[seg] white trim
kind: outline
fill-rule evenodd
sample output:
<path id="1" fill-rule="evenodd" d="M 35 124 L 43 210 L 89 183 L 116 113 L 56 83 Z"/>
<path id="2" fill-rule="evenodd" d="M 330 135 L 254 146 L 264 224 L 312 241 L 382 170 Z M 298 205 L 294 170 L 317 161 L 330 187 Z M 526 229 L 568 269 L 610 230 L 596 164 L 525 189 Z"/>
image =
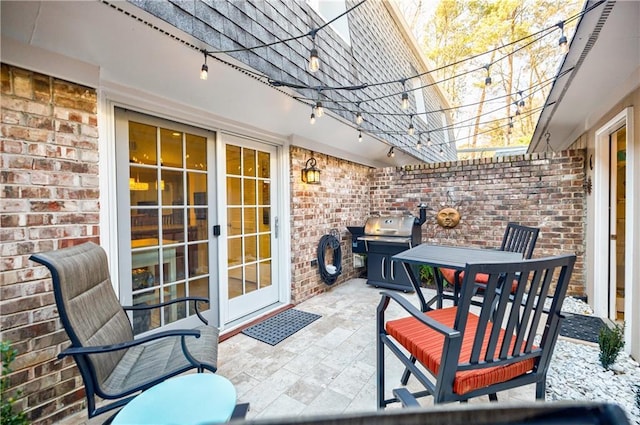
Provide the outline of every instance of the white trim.
<path id="1" fill-rule="evenodd" d="M 73 83 L 95 88 L 99 87 L 100 71 L 100 67 L 63 55 L 31 45 L 25 44 L 3 35 L 1 49 L 1 62 L 54 77 L 75 82 Z"/>
<path id="2" fill-rule="evenodd" d="M 626 236 L 625 245 L 626 249 L 625 264 L 625 313 L 627 325 L 625 331 L 626 352 L 634 356 L 636 360 L 640 360 L 640 284 L 640 261 L 636 261 L 640 256 L 640 145 L 636 139 L 634 121 L 634 111 L 633 107 L 626 108 L 627 142 L 627 170 L 626 181 L 627 185 L 626 212 Z"/>
<path id="3" fill-rule="evenodd" d="M 640 280 L 640 263 L 632 259 L 640 257 L 640 200 L 638 182 L 640 178 L 640 150 L 634 141 L 633 107 L 628 107 L 595 131 L 595 160 L 594 187 L 595 199 L 593 220 L 594 224 L 593 254 L 594 262 L 594 293 L 593 308 L 596 315 L 608 318 L 609 288 L 609 249 L 610 245 L 609 226 L 609 176 L 610 170 L 609 135 L 622 126 L 626 126 L 627 164 L 626 215 L 625 250 L 625 350 L 628 354 L 633 351 L 638 358 L 640 350 L 640 324 L 638 318 L 640 314 L 640 288 L 632 283 Z"/>
<path id="4" fill-rule="evenodd" d="M 118 221 L 117 214 L 112 213 L 117 210 L 116 187 L 115 122 L 115 109 L 113 104 L 102 91 L 98 89 L 98 102 L 97 115 L 99 132 L 98 141 L 99 158 L 100 226 L 100 244 L 106 252 L 109 259 L 109 270 L 114 290 L 120 299 L 119 284 L 119 262 L 117 237 Z"/>

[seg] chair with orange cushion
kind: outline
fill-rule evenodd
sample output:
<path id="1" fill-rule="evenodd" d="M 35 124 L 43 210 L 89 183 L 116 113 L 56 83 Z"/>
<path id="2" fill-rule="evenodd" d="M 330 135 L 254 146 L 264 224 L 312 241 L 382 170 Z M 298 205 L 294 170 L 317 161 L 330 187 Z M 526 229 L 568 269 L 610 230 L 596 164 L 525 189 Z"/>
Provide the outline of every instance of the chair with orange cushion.
<path id="1" fill-rule="evenodd" d="M 507 225 L 499 250 L 504 251 L 523 253 L 523 259 L 530 259 L 533 253 L 539 232 L 539 228 L 531 227 L 518 224 L 510 221 Z M 454 286 L 454 295 L 448 297 L 443 295 L 439 289 L 438 298 L 451 298 L 456 302 L 458 294 L 457 294 L 464 277 L 464 272 L 459 271 L 447 268 L 439 268 L 438 270 L 443 280 Z M 476 291 L 484 291 L 487 283 L 487 275 L 480 273 L 476 277 L 475 281 Z M 512 286 L 512 291 L 516 288 Z"/>
<path id="2" fill-rule="evenodd" d="M 377 402 L 380 409 L 391 403 L 400 402 L 406 406 L 417 405 L 417 398 L 429 395 L 434 396 L 434 403 L 464 401 L 477 396 L 488 395 L 491 400 L 497 400 L 497 392 L 524 385 L 536 383 L 536 399 L 544 399 L 546 374 L 559 331 L 561 307 L 568 287 L 576 255 L 565 255 L 518 262 L 487 264 L 467 264 L 461 291 L 457 306 L 421 312 L 402 296 L 396 293 L 384 292 L 377 309 Z M 426 390 L 412 393 L 405 388 L 409 375 L 405 373 L 401 381 L 403 387 L 394 389 L 391 397 L 385 392 L 385 352 L 390 352 L 398 358 Z M 486 290 L 496 294 L 495 299 L 483 298 L 479 306 L 471 310 L 474 293 L 474 282 L 470 277 L 480 273 L 487 274 Z M 388 319 L 385 314 L 392 300 L 410 315 L 399 319 Z M 514 293 L 499 290 L 502 283 L 518 280 Z M 547 310 L 544 303 L 549 296 L 552 301 Z M 538 329 L 542 332 L 540 337 L 535 336 Z"/>

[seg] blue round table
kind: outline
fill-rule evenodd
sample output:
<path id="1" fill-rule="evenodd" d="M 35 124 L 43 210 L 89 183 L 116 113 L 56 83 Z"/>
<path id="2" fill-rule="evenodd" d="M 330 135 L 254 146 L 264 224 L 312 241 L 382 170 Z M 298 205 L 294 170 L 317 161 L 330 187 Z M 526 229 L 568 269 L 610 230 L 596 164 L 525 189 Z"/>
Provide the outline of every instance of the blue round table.
<path id="1" fill-rule="evenodd" d="M 150 424 L 172 424 L 191 425 L 223 423 L 228 421 L 236 405 L 236 392 L 232 383 L 224 377 L 210 373 L 197 373 L 171 378 L 143 392 L 137 396 L 121 409 L 112 422 L 115 425 Z"/>

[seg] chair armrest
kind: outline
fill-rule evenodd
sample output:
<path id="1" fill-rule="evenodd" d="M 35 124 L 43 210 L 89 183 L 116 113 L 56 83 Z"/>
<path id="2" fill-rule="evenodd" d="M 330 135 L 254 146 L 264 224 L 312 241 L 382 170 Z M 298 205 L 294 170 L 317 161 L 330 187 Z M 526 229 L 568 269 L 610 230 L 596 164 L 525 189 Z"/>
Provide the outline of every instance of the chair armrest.
<path id="1" fill-rule="evenodd" d="M 200 331 L 196 330 L 169 330 L 150 335 L 137 339 L 120 343 L 103 346 L 71 347 L 68 348 L 59 353 L 57 357 L 60 359 L 66 356 L 94 354 L 104 353 L 126 349 L 138 345 L 151 341 L 163 338 L 175 336 L 193 336 L 199 339 L 200 335 Z"/>
<path id="2" fill-rule="evenodd" d="M 208 325 L 208 321 L 202 316 L 200 310 L 199 312 L 198 303 L 199 301 L 206 302 L 210 302 L 209 298 L 203 297 L 183 297 L 167 301 L 157 304 L 143 304 L 132 306 L 123 306 L 122 308 L 126 311 L 132 311 L 147 310 L 159 308 L 180 302 L 194 301 L 194 305 L 196 314 L 201 321 L 206 325 Z"/>
<path id="3" fill-rule="evenodd" d="M 380 304 L 387 303 L 387 300 L 392 299 L 396 302 L 406 311 L 412 316 L 425 325 L 440 333 L 445 335 L 450 338 L 457 338 L 461 336 L 460 332 L 445 325 L 426 315 L 403 297 L 397 294 L 384 291 L 386 292 L 381 292 L 382 298 Z"/>

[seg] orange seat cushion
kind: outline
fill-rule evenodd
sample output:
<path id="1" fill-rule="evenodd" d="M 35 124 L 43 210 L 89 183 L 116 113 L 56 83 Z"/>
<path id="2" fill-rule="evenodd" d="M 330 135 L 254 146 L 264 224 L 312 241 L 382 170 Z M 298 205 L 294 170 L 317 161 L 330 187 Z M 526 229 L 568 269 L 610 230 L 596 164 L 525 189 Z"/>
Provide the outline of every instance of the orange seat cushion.
<path id="1" fill-rule="evenodd" d="M 415 357 L 435 376 L 439 372 L 444 341 L 445 336 L 420 323 L 414 316 L 387 322 L 386 327 L 387 333 L 395 339 Z M 504 366 L 497 366 L 474 370 L 460 371 L 456 373 L 453 385 L 453 392 L 462 395 L 471 391 L 515 378 L 532 370 L 536 360 L 532 358 Z M 468 363 L 470 359 L 473 343 L 479 319 L 476 315 L 469 313 L 459 358 L 459 363 Z M 457 307 L 451 307 L 431 311 L 425 314 L 435 320 L 452 328 L 455 320 Z M 480 358 L 484 358 L 492 324 L 489 322 Z M 502 343 L 505 330 L 501 330 L 498 346 Z"/>
<path id="2" fill-rule="evenodd" d="M 475 283 L 483 290 L 485 289 L 487 284 L 488 284 L 489 276 L 488 274 L 481 273 L 477 273 L 475 279 Z M 511 293 L 515 293 L 517 289 L 518 284 L 518 280 L 514 279 L 512 283 L 511 292 Z"/>
<path id="3" fill-rule="evenodd" d="M 447 268 L 439 268 L 440 271 L 444 279 L 450 284 L 455 284 L 455 274 L 458 270 Z M 461 283 L 464 277 L 464 273 L 462 270 L 459 275 L 459 284 Z"/>

